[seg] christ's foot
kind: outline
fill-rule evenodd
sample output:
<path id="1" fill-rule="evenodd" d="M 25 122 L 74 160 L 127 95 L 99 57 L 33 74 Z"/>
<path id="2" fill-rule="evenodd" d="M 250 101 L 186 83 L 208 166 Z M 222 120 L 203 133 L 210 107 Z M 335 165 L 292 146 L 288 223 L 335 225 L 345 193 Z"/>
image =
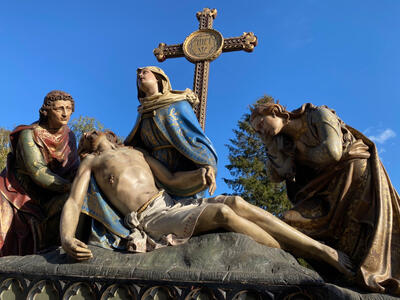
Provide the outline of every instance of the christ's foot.
<path id="1" fill-rule="evenodd" d="M 343 274 L 347 277 L 350 278 L 355 276 L 355 272 L 354 271 L 355 267 L 349 256 L 343 252 L 334 249 L 328 246 L 326 246 L 327 248 L 327 252 L 326 250 L 327 257 L 324 258 L 324 260 Z"/>

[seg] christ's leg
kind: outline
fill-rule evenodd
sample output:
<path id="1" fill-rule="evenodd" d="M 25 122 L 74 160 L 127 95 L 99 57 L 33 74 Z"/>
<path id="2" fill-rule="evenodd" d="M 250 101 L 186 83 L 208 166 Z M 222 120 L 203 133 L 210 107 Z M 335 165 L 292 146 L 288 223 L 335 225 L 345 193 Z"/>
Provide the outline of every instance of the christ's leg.
<path id="1" fill-rule="evenodd" d="M 326 262 L 330 264 L 340 271 L 348 275 L 353 275 L 351 270 L 353 266 L 347 255 L 336 250 L 313 239 L 302 233 L 279 219 L 268 212 L 260 208 L 250 204 L 239 196 L 227 196 L 224 202 L 229 207 L 238 215 L 256 224 L 267 232 L 279 242 L 282 248 L 291 252 L 296 255 L 306 258 L 318 259 Z"/>
<path id="2" fill-rule="evenodd" d="M 271 235 L 254 223 L 237 215 L 233 210 L 226 205 L 221 203 L 217 203 L 213 204 L 209 204 L 202 213 L 199 218 L 194 231 L 194 234 L 198 234 L 213 230 L 220 228 L 230 231 L 244 234 L 252 237 L 255 241 L 273 248 L 280 248 L 279 244 Z"/>

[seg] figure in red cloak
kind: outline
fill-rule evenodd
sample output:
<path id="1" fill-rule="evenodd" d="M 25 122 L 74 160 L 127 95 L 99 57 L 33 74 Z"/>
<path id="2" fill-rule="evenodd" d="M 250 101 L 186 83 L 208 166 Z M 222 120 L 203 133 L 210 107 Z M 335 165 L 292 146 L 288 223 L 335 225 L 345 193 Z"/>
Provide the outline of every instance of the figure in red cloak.
<path id="1" fill-rule="evenodd" d="M 23 255 L 32 254 L 50 246 L 59 244 L 59 220 L 61 211 L 70 189 L 72 180 L 79 164 L 79 160 L 76 148 L 76 140 L 74 135 L 67 125 L 74 108 L 74 100 L 68 93 L 54 90 L 48 93 L 45 98 L 42 106 L 39 111 L 40 115 L 39 121 L 29 125 L 21 125 L 15 128 L 10 134 L 11 150 L 7 158 L 7 166 L 0 175 L 0 256 L 13 255 Z"/>

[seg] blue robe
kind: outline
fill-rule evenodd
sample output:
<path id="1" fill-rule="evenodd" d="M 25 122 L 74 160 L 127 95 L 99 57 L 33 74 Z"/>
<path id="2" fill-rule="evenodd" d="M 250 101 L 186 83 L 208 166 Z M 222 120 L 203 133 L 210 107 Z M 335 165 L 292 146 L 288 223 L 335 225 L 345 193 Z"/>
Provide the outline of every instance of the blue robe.
<path id="1" fill-rule="evenodd" d="M 110 205 L 105 196 L 99 188 L 93 175 L 92 174 L 90 181 L 87 194 L 84 200 L 81 211 L 85 214 L 91 217 L 91 233 L 89 243 L 103 248 L 124 250 L 126 246 L 126 239 L 130 233 L 130 230 L 124 225 L 124 216 L 120 215 L 116 209 Z"/>
<path id="2" fill-rule="evenodd" d="M 217 155 L 211 142 L 204 133 L 195 115 L 191 106 L 187 101 L 183 100 L 158 109 L 154 111 L 151 118 L 144 118 L 139 114 L 134 128 L 126 140 L 124 144 L 145 148 L 155 158 L 164 164 L 168 170 L 172 172 L 193 170 L 206 165 L 211 165 L 217 172 Z M 193 189 L 179 190 L 174 187 L 164 186 L 157 182 L 173 197 L 198 197 L 202 196 L 201 189 Z"/>

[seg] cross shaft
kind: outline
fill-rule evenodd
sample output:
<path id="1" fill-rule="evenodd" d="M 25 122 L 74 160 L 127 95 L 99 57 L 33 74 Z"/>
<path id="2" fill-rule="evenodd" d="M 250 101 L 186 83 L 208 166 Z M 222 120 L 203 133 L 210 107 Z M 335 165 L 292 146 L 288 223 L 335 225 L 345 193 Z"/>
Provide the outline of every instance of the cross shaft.
<path id="1" fill-rule="evenodd" d="M 205 125 L 207 98 L 210 61 L 211 60 L 207 59 L 195 62 L 195 71 L 193 85 L 193 90 L 197 95 L 200 101 L 200 103 L 194 110 L 201 126 L 204 131 Z M 242 36 L 238 37 L 224 38 L 223 41 L 222 52 L 230 52 L 243 50 L 247 52 L 252 52 L 257 44 L 257 37 L 251 32 L 248 33 L 244 32 Z M 154 49 L 153 52 L 159 62 L 162 62 L 169 58 L 184 57 L 185 55 L 183 47 L 183 44 L 166 45 L 165 43 L 160 43 L 158 48 Z M 202 12 L 197 12 L 196 16 L 199 22 L 199 30 L 206 29 L 212 29 L 213 21 L 217 14 L 217 10 L 215 9 L 204 8 Z"/>

